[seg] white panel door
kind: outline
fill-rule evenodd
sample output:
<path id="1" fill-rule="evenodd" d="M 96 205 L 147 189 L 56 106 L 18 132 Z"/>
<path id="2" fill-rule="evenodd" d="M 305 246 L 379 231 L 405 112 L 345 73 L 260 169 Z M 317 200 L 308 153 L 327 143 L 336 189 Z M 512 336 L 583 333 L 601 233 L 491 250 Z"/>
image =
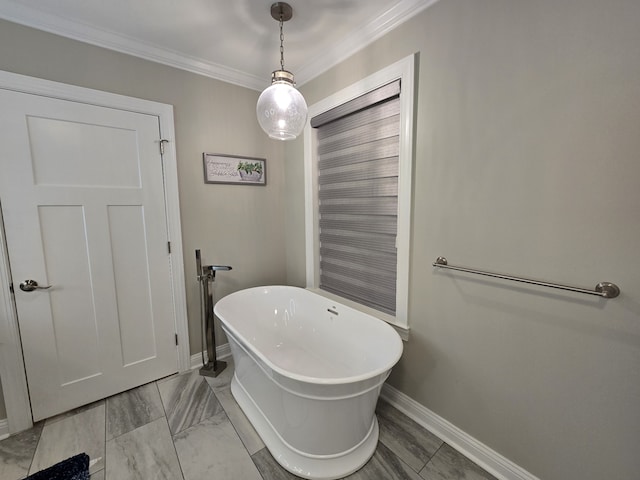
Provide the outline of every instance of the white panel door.
<path id="1" fill-rule="evenodd" d="M 0 196 L 33 417 L 36 421 L 176 372 L 178 368 L 175 340 L 175 319 L 168 252 L 162 160 L 159 150 L 159 118 L 154 116 L 4 90 L 0 91 Z M 50 288 L 24 291 L 18 286 L 28 279 Z"/>

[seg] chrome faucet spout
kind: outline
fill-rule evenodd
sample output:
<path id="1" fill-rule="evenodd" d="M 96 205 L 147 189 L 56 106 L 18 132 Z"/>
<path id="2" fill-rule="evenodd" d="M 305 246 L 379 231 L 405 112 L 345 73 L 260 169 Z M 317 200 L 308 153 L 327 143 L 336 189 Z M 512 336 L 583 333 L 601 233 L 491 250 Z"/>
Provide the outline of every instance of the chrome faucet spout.
<path id="1" fill-rule="evenodd" d="M 201 267 L 201 272 L 199 280 L 215 281 L 215 277 L 216 271 L 228 271 L 232 270 L 232 266 L 218 265 L 206 265 Z"/>

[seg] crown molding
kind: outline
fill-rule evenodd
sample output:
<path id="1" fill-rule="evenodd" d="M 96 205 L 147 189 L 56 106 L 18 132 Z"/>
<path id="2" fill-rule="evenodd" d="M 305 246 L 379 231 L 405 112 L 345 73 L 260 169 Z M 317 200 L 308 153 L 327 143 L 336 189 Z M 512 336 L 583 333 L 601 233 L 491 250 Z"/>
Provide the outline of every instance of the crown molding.
<path id="1" fill-rule="evenodd" d="M 414 16 L 438 2 L 440 0 L 402 0 L 371 22 L 365 25 L 344 40 L 336 44 L 309 62 L 296 69 L 297 84 L 302 85 L 318 76 L 343 61 L 391 31 Z"/>
<path id="2" fill-rule="evenodd" d="M 122 34 L 66 19 L 36 10 L 30 7 L 10 2 L 2 2 L 0 9 L 0 18 L 40 30 L 82 42 L 144 59 L 194 73 L 255 90 L 261 90 L 268 86 L 268 80 L 199 58 L 191 57 L 181 53 L 149 44 Z"/>
<path id="3" fill-rule="evenodd" d="M 52 15 L 15 2 L 3 1 L 0 6 L 0 17 L 13 22 L 75 40 L 137 57 L 254 90 L 261 91 L 270 83 L 264 78 L 221 65 L 147 43 L 119 33 Z M 348 37 L 298 69 L 296 75 L 298 85 L 304 84 L 349 57 L 439 0 L 401 0 L 386 12 Z"/>

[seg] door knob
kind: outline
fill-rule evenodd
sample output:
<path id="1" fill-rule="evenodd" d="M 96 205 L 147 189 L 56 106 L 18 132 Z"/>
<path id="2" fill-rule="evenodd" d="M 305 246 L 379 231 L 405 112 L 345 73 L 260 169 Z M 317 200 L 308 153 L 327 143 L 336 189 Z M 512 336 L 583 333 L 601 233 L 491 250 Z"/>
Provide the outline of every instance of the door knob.
<path id="1" fill-rule="evenodd" d="M 22 291 L 29 292 L 39 289 L 47 289 L 51 288 L 51 285 L 47 286 L 39 286 L 37 282 L 37 281 L 29 279 L 24 281 L 20 283 L 19 287 Z"/>

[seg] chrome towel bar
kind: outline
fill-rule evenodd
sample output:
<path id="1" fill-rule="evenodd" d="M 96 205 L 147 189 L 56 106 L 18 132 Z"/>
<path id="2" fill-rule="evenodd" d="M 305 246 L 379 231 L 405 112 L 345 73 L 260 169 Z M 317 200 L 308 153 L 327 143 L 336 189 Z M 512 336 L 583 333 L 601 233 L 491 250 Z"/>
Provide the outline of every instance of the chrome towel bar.
<path id="1" fill-rule="evenodd" d="M 620 294 L 620 290 L 617 285 L 609 282 L 602 282 L 597 284 L 594 290 L 590 290 L 571 286 L 541 281 L 532 279 L 501 274 L 474 269 L 459 266 L 449 265 L 445 257 L 438 257 L 432 265 L 436 267 L 477 274 L 502 279 L 536 285 L 582 293 L 590 295 L 594 295 L 606 298 L 615 298 Z"/>

